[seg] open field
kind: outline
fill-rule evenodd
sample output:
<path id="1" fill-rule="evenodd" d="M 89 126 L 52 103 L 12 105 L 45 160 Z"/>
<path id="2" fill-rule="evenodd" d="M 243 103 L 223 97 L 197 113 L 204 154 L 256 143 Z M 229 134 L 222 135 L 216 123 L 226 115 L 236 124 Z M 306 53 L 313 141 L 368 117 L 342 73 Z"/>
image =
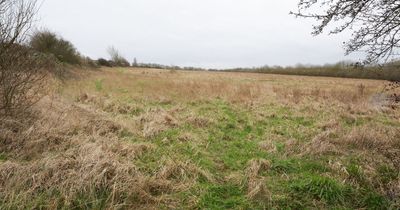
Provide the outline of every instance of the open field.
<path id="1" fill-rule="evenodd" d="M 380 93 L 385 85 L 385 81 L 333 78 L 273 75 L 248 73 L 191 72 L 128 68 L 103 68 L 99 70 L 76 73 L 74 78 L 53 85 L 51 94 L 35 105 L 38 121 L 26 122 L 17 129 L 13 120 L 2 122 L 0 137 L 3 145 L 0 149 L 0 209 L 30 208 L 45 209 L 80 209 L 84 208 L 107 209 L 338 209 L 400 209 L 400 111 L 390 107 Z"/>

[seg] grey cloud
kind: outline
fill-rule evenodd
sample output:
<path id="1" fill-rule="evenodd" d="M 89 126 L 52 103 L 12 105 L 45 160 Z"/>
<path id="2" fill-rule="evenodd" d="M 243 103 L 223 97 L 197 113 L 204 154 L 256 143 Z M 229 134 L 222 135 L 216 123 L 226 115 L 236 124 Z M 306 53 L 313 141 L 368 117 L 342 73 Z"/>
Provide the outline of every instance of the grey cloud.
<path id="1" fill-rule="evenodd" d="M 115 45 L 130 61 L 135 57 L 141 62 L 155 62 L 164 64 L 187 65 L 223 68 L 227 67 L 273 65 L 293 65 L 299 63 L 307 63 L 320 64 L 346 59 L 341 44 L 349 38 L 349 34 L 315 37 L 311 35 L 312 24 L 309 20 L 297 19 L 289 15 L 289 11 L 296 9 L 297 0 L 276 1 L 272 0 L 127 0 L 45 0 L 40 11 L 40 25 L 48 28 L 58 33 L 75 44 L 78 49 L 84 54 L 94 58 L 101 57 L 107 57 L 106 48 L 111 45 Z"/>

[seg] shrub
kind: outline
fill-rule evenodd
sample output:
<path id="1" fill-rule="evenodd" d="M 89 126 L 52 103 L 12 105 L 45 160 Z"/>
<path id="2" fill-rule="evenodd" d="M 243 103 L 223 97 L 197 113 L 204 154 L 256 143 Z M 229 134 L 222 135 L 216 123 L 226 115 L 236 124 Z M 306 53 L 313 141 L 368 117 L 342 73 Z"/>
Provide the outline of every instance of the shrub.
<path id="1" fill-rule="evenodd" d="M 130 65 L 130 64 L 120 53 L 116 48 L 112 47 L 111 46 L 108 50 L 108 52 L 111 58 L 111 60 L 114 64 L 113 66 L 125 67 L 129 67 Z"/>
<path id="2" fill-rule="evenodd" d="M 101 58 L 97 60 L 98 65 L 103 66 L 110 67 L 114 66 L 111 64 L 113 63 L 103 58 Z"/>
<path id="3" fill-rule="evenodd" d="M 38 31 L 34 33 L 30 41 L 30 46 L 35 50 L 42 53 L 54 55 L 59 61 L 63 63 L 74 64 L 80 64 L 81 60 L 80 56 L 76 49 L 71 42 L 65 40 L 54 33 L 46 30 Z"/>
<path id="4" fill-rule="evenodd" d="M 43 88 L 46 81 L 47 69 L 53 69 L 55 65 L 51 56 L 44 55 L 33 51 L 27 47 L 15 44 L 11 48 L 5 49 L 5 53 L 0 58 L 0 98 L 1 96 L 0 105 L 0 116 L 9 115 L 15 116 L 22 114 L 41 98 L 41 91 Z"/>
<path id="5" fill-rule="evenodd" d="M 41 95 L 41 91 L 46 81 L 46 70 L 50 69 L 53 63 L 51 57 L 35 52 L 27 46 L 22 45 L 27 38 L 25 35 L 30 31 L 37 9 L 36 4 L 36 0 L 29 1 L 19 0 L 8 1 L 0 0 L 0 118 L 24 114 L 29 107 L 40 99 Z"/>
<path id="6" fill-rule="evenodd" d="M 88 67 L 93 68 L 98 68 L 99 66 L 98 62 L 94 60 L 93 60 L 89 57 L 82 57 L 81 60 L 81 64 Z"/>

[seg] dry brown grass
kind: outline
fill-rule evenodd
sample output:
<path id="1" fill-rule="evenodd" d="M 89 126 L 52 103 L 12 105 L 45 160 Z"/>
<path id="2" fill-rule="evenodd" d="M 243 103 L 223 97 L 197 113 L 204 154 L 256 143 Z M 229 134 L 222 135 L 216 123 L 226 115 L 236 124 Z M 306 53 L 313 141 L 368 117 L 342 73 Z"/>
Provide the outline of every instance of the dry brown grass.
<path id="1" fill-rule="evenodd" d="M 341 150 L 337 148 L 337 146 L 331 142 L 330 141 L 330 136 L 335 132 L 333 131 L 326 131 L 324 132 L 319 134 L 315 137 L 308 143 L 304 145 L 302 149 L 304 155 L 305 154 L 319 155 L 334 154 L 342 154 Z"/>
<path id="2" fill-rule="evenodd" d="M 386 127 L 379 127 L 377 126 L 373 127 L 367 126 L 358 128 L 354 128 L 350 133 L 346 135 L 343 141 L 336 143 L 346 145 L 352 149 L 364 151 L 369 153 L 373 153 L 376 159 L 381 159 L 380 157 L 387 162 L 394 165 L 396 168 L 400 168 L 400 129 L 390 129 Z"/>
<path id="3" fill-rule="evenodd" d="M 102 81 L 102 91 L 95 91 L 94 82 L 89 84 L 87 79 L 70 82 L 63 89 L 63 94 L 72 99 L 95 103 L 109 111 L 126 112 L 134 111 L 137 107 L 120 107 L 113 102 L 107 102 L 109 97 L 118 98 L 129 98 L 144 101 L 156 101 L 163 104 L 182 102 L 211 101 L 217 99 L 221 99 L 236 104 L 244 104 L 250 106 L 259 105 L 276 102 L 292 106 L 296 104 L 311 105 L 318 109 L 322 106 L 342 107 L 342 109 L 349 109 L 355 112 L 364 112 L 386 106 L 383 98 L 379 99 L 378 94 L 384 85 L 384 81 L 368 80 L 315 77 L 291 76 L 244 73 L 192 72 L 184 72 L 180 71 L 173 74 L 163 70 L 141 69 L 124 69 L 119 72 L 114 69 L 104 69 L 100 71 L 88 73 L 89 81 Z"/>
<path id="4" fill-rule="evenodd" d="M 192 125 L 197 127 L 202 128 L 206 127 L 213 123 L 212 119 L 211 119 L 204 117 L 193 115 L 191 116 L 190 116 L 186 119 L 186 123 L 187 122 Z"/>
<path id="5" fill-rule="evenodd" d="M 265 95 L 263 92 L 268 91 L 268 85 L 254 83 L 247 81 L 241 81 L 237 78 L 233 79 L 221 75 L 204 72 L 195 73 L 187 72 L 179 72 L 172 74 L 165 71 L 153 70 L 142 70 L 146 72 L 143 74 L 141 70 L 135 70 L 124 73 L 124 78 L 120 78 L 120 73 L 110 70 L 105 70 L 100 73 L 93 73 L 92 76 L 95 79 L 105 79 L 104 84 L 104 90 L 110 87 L 123 87 L 127 89 L 134 89 L 138 92 L 130 92 L 130 97 L 143 98 L 149 100 L 155 100 L 167 103 L 172 99 L 176 100 L 178 99 L 186 101 L 199 100 L 211 100 L 217 98 L 225 99 L 233 102 L 244 103 L 254 101 Z M 82 88 L 87 85 L 80 82 L 73 82 L 68 90 L 74 89 L 73 96 L 78 91 L 83 96 L 82 99 L 87 100 L 88 93 L 79 91 L 82 89 L 89 90 L 92 88 Z M 121 95 L 122 93 L 112 92 Z"/>
<path id="6" fill-rule="evenodd" d="M 259 147 L 264 150 L 270 153 L 273 153 L 277 152 L 277 149 L 275 144 L 271 141 L 267 141 L 269 140 L 265 141 L 262 141 L 258 143 Z"/>
<path id="7" fill-rule="evenodd" d="M 154 110 L 150 110 L 138 117 L 139 124 L 141 125 L 143 136 L 147 138 L 152 137 L 167 129 L 172 127 L 176 127 L 178 125 L 178 121 L 171 115 L 164 110 L 162 109 L 158 109 Z"/>
<path id="8" fill-rule="evenodd" d="M 308 154 L 319 155 L 328 153 L 339 154 L 350 154 L 355 152 L 360 153 L 366 153 L 368 156 L 373 155 L 377 161 L 384 161 L 394 165 L 399 168 L 400 166 L 400 130 L 382 126 L 363 126 L 359 127 L 356 127 L 348 131 L 340 129 L 329 130 L 319 134 L 316 137 L 303 147 L 303 154 Z"/>
<path id="9" fill-rule="evenodd" d="M 200 178 L 201 177 L 211 182 L 215 182 L 214 178 L 210 173 L 205 171 L 201 169 L 189 162 L 174 161 L 170 160 L 167 160 L 160 164 L 163 167 L 158 171 L 156 176 L 161 179 L 174 180 L 177 182 L 184 182 L 188 180 L 196 180 Z"/>
<path id="10" fill-rule="evenodd" d="M 247 193 L 247 197 L 251 199 L 259 200 L 265 202 L 267 202 L 271 200 L 271 194 L 267 188 L 265 184 L 267 179 L 259 174 L 266 171 L 270 168 L 271 164 L 268 160 L 260 159 L 258 160 L 251 160 L 248 165 L 246 169 L 245 173 L 247 180 L 247 184 L 248 188 Z"/>
<path id="11" fill-rule="evenodd" d="M 365 172 L 366 180 L 382 194 L 392 197 L 400 195 L 399 179 L 394 178 L 387 182 L 379 181 L 379 167 L 385 165 L 400 169 L 400 130 L 394 127 L 400 119 L 399 111 L 386 106 L 376 95 L 384 82 L 371 80 L 285 76 L 258 74 L 203 72 L 174 72 L 146 69 L 102 69 L 98 71 L 80 72 L 75 78 L 61 84 L 52 97 L 45 98 L 35 106 L 36 120 L 26 121 L 7 119 L 0 122 L 0 154 L 7 154 L 7 160 L 0 160 L 0 199 L 6 200 L 4 208 L 14 208 L 13 203 L 30 205 L 44 199 L 52 205 L 45 208 L 85 207 L 85 203 L 75 204 L 76 200 L 82 199 L 87 203 L 98 202 L 98 192 L 105 192 L 105 207 L 110 209 L 127 208 L 157 209 L 161 207 L 178 209 L 183 201 L 187 207 L 198 208 L 199 195 L 205 191 L 199 183 L 204 182 L 210 185 L 234 184 L 244 190 L 245 199 L 270 206 L 276 198 L 273 189 L 266 186 L 276 179 L 290 179 L 291 174 L 284 172 L 278 176 L 271 172 L 271 162 L 264 154 L 277 159 L 298 158 L 329 158 L 329 163 L 323 163 L 334 171 L 326 176 L 337 177 L 347 183 L 362 185 L 361 181 L 355 179 L 348 167 L 348 158 L 354 156 L 362 162 L 358 166 Z M 242 154 L 240 149 L 248 150 L 250 154 L 256 156 L 245 160 L 241 169 Z M 182 192 L 190 195 L 181 201 Z M 236 148 L 224 148 L 234 142 Z M 199 167 L 200 162 L 207 167 Z M 163 150 L 164 146 L 172 150 Z M 197 157 L 204 154 L 204 159 Z"/>
<path id="12" fill-rule="evenodd" d="M 117 137 L 123 128 L 118 123 L 87 109 L 59 100 L 54 101 L 47 98 L 40 102 L 40 120 L 29 125 L 28 129 L 14 130 L 15 126 L 9 123 L 9 127 L 3 125 L 0 137 L 2 144 L 0 152 L 7 152 L 9 159 L 0 165 L 0 186 L 2 199 L 9 200 L 8 204 L 11 209 L 13 201 L 18 201 L 19 206 L 23 200 L 28 206 L 31 199 L 38 199 L 42 196 L 42 192 L 54 192 L 54 198 L 50 195 L 46 199 L 55 205 L 46 207 L 51 209 L 57 208 L 61 199 L 64 206 L 74 206 L 73 201 L 84 194 L 88 202 L 95 202 L 97 198 L 93 197 L 100 191 L 112 192 L 108 196 L 106 201 L 108 208 L 148 206 L 151 202 L 155 205 L 161 202 L 167 205 L 174 205 L 173 201 L 167 198 L 163 194 L 181 190 L 191 184 L 197 177 L 202 176 L 209 180 L 213 180 L 211 175 L 192 164 L 169 161 L 162 164 L 163 168 L 153 177 L 143 174 L 132 164 L 132 160 L 154 149 L 155 145 L 142 143 L 136 144 L 122 141 Z M 148 114 L 147 117 L 156 117 L 154 122 L 163 122 L 172 123 L 172 119 L 165 115 L 156 115 Z M 132 203 L 125 202 L 132 199 Z"/>

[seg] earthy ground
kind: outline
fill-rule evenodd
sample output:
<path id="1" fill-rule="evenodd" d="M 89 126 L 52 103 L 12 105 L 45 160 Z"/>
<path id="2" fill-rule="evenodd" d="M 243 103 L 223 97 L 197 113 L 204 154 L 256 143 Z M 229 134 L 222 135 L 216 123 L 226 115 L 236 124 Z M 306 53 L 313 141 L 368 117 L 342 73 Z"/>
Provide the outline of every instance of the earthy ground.
<path id="1" fill-rule="evenodd" d="M 237 73 L 193 72 L 114 68 L 88 71 L 62 83 L 54 84 L 52 92 L 35 106 L 37 120 L 26 122 L 7 120 L 3 122 L 0 131 L 0 209 L 28 208 L 45 209 L 65 208 L 124 209 L 138 208 L 145 209 L 380 209 L 400 209 L 400 111 L 392 108 L 380 93 L 385 85 L 384 81 Z"/>

